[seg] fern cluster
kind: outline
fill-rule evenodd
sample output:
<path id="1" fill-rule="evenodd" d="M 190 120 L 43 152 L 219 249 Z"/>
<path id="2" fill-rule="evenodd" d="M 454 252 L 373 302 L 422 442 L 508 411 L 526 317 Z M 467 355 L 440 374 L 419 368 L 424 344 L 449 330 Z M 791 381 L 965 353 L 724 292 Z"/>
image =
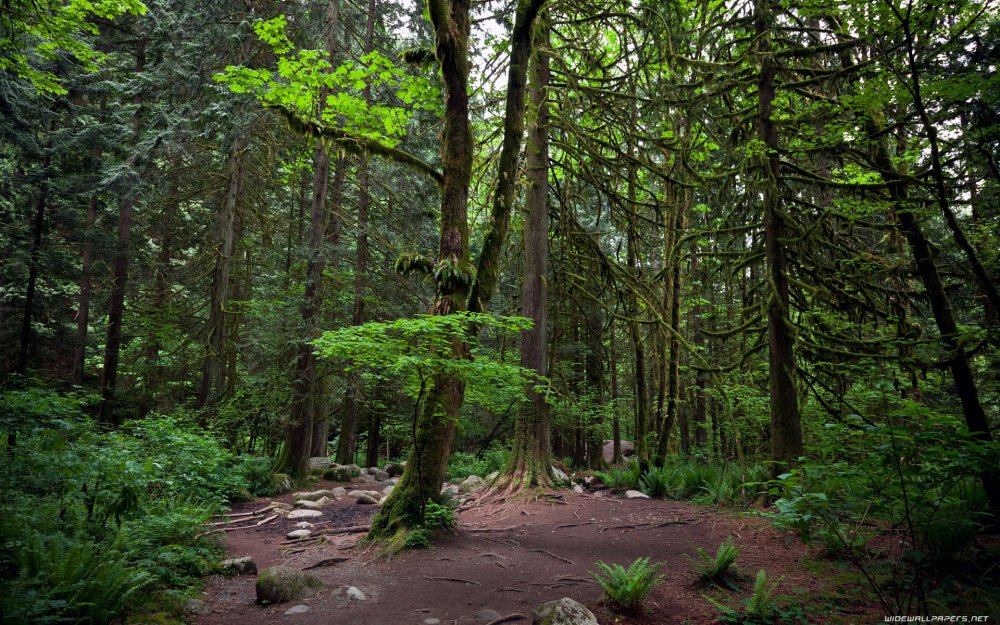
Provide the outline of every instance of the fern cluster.
<path id="1" fill-rule="evenodd" d="M 643 604 L 656 585 L 663 581 L 666 575 L 658 575 L 657 571 L 664 565 L 662 563 L 650 564 L 648 558 L 639 558 L 631 563 L 627 569 L 618 564 L 608 564 L 598 561 L 596 565 L 602 573 L 591 573 L 604 591 L 605 602 L 613 609 L 624 612 L 636 612 Z"/>
<path id="2" fill-rule="evenodd" d="M 692 561 L 698 572 L 698 583 L 703 584 L 717 583 L 735 589 L 734 579 L 737 575 L 735 568 L 735 562 L 740 552 L 739 548 L 734 545 L 731 538 L 727 538 L 724 542 L 720 544 L 714 556 L 711 555 L 702 548 L 697 548 L 698 561 Z"/>

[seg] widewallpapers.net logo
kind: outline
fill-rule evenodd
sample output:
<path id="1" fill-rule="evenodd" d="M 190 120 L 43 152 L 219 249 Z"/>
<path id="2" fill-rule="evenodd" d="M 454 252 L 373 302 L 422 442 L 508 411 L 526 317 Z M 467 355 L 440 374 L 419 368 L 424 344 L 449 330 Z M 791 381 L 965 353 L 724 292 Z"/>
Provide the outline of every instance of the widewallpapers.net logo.
<path id="1" fill-rule="evenodd" d="M 886 623 L 985 623 L 989 623 L 989 616 L 983 616 L 950 615 L 928 616 L 916 616 L 900 615 L 898 616 L 887 616 L 883 618 Z"/>

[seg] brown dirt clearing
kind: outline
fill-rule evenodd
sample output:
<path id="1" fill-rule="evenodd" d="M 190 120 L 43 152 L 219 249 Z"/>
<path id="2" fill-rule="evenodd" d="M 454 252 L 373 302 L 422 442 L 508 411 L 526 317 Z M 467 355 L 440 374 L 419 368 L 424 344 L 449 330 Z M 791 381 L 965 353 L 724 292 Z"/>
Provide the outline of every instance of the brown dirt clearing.
<path id="1" fill-rule="evenodd" d="M 680 502 L 645 499 L 626 500 L 605 491 L 586 495 L 560 490 L 558 499 L 476 506 L 461 512 L 459 532 L 438 538 L 429 549 L 408 550 L 388 560 L 359 542 L 363 534 L 335 535 L 322 542 L 288 545 L 284 535 L 295 528 L 295 522 L 282 518 L 263 526 L 226 533 L 229 556 L 253 556 L 259 569 L 279 564 L 304 569 L 327 559 L 341 557 L 347 560 L 309 569 L 326 584 L 316 596 L 270 606 L 255 605 L 255 576 L 209 577 L 202 596 L 205 606 L 197 625 L 308 625 L 344 623 L 354 625 L 419 625 L 437 619 L 441 625 L 475 625 L 477 612 L 489 608 L 502 615 L 521 613 L 527 617 L 510 623 L 529 624 L 532 609 L 546 601 L 568 596 L 590 607 L 602 624 L 645 625 L 673 624 L 702 625 L 717 622 L 717 612 L 703 597 L 707 590 L 692 584 L 696 575 L 686 555 L 694 556 L 698 546 L 712 553 L 728 535 L 742 550 L 736 563 L 744 576 L 740 600 L 745 598 L 757 570 L 763 566 L 773 578 L 784 576 L 777 593 L 819 597 L 835 590 L 835 581 L 802 562 L 816 556 L 793 537 L 775 530 L 765 520 Z M 629 617 L 611 614 L 600 604 L 601 590 L 591 576 L 597 561 L 627 565 L 640 556 L 665 564 L 666 581 L 653 592 L 645 614 Z M 338 500 L 323 508 L 322 524 L 313 530 L 366 525 L 377 507 L 357 504 L 350 498 Z M 847 606 L 843 612 L 809 615 L 809 623 L 870 623 L 882 620 L 867 606 Z M 290 495 L 239 504 L 233 512 L 255 511 L 273 501 L 291 502 Z M 358 587 L 368 598 L 362 602 L 349 600 L 345 593 L 348 586 Z M 287 615 L 283 612 L 298 604 L 310 607 L 307 613 Z M 330 488 L 336 485 L 322 481 L 309 489 Z M 726 592 L 731 606 L 737 594 Z"/>

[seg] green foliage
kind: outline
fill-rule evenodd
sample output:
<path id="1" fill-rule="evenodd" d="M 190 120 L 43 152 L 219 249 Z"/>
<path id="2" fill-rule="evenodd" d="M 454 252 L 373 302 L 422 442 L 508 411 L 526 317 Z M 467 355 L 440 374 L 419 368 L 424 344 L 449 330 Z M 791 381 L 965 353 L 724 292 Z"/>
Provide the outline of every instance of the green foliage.
<path id="1" fill-rule="evenodd" d="M 720 618 L 723 622 L 750 625 L 769 625 L 780 618 L 779 622 L 791 622 L 791 619 L 783 618 L 789 616 L 803 616 L 795 611 L 782 610 L 774 601 L 773 594 L 781 580 L 769 582 L 765 569 L 761 568 L 757 573 L 750 595 L 745 601 L 741 610 L 734 609 L 709 596 L 704 597 L 720 611 Z"/>
<path id="2" fill-rule="evenodd" d="M 450 530 L 454 529 L 457 524 L 457 510 L 452 499 L 448 499 L 441 503 L 430 501 L 425 504 L 423 526 L 428 529 L 437 529 Z"/>
<path id="3" fill-rule="evenodd" d="M 0 393 L 0 415 L 23 409 L 28 418 L 19 430 L 17 451 L 0 466 L 0 487 L 6 495 L 0 503 L 0 541 L 5 547 L 0 556 L 0 594 L 18 599 L 3 604 L 4 623 L 111 623 L 165 589 L 180 592 L 195 585 L 199 577 L 209 573 L 222 552 L 218 543 L 203 535 L 205 523 L 226 502 L 266 486 L 267 459 L 234 456 L 183 418 L 155 415 L 129 423 L 117 432 L 102 432 L 83 415 L 85 404 L 80 398 L 35 390 Z"/>
<path id="4" fill-rule="evenodd" d="M 254 27 L 258 37 L 272 48 L 278 59 L 277 73 L 270 70 L 228 66 L 224 72 L 215 76 L 215 80 L 227 84 L 234 93 L 251 93 L 266 106 L 277 106 L 306 123 L 341 127 L 347 132 L 374 139 L 392 147 L 404 135 L 414 110 L 439 111 L 441 99 L 438 88 L 422 77 L 412 77 L 379 52 L 375 51 L 363 55 L 358 61 L 348 60 L 336 67 L 331 64 L 329 54 L 323 50 L 296 50 L 286 34 L 287 20 L 283 14 L 271 19 L 258 22 Z M 408 108 L 366 102 L 363 91 L 367 88 L 384 88 L 392 91 Z"/>
<path id="5" fill-rule="evenodd" d="M 741 550 L 733 544 L 731 537 L 727 537 L 725 541 L 719 545 L 714 557 L 701 548 L 697 548 L 698 561 L 691 558 L 692 564 L 696 567 L 698 574 L 698 582 L 702 584 L 717 583 L 735 589 L 732 578 L 737 576 L 734 564 Z"/>
<path id="6" fill-rule="evenodd" d="M 84 71 L 95 72 L 107 57 L 95 48 L 90 38 L 99 32 L 93 18 L 112 20 L 124 14 L 142 15 L 146 13 L 146 7 L 140 0 L 8 0 L 3 3 L 3 27 L 0 31 L 0 71 L 10 72 L 22 79 L 29 80 L 37 91 L 53 94 L 67 94 L 67 90 L 59 76 L 39 66 L 68 56 L 75 60 Z"/>
<path id="7" fill-rule="evenodd" d="M 663 563 L 650 564 L 648 558 L 639 558 L 632 562 L 627 569 L 618 564 L 609 564 L 599 561 L 595 564 L 601 572 L 591 572 L 595 579 L 604 591 L 604 601 L 613 609 L 625 612 L 636 612 L 640 609 L 651 592 L 666 576 L 657 574 Z"/>
<path id="8" fill-rule="evenodd" d="M 497 357 L 484 344 L 480 330 L 508 337 L 531 326 L 531 321 L 524 318 L 477 313 L 458 313 L 450 315 L 425 315 L 388 322 L 373 322 L 326 332 L 315 342 L 317 354 L 323 358 L 347 360 L 351 369 L 359 370 L 371 380 L 378 379 L 401 382 L 406 393 L 416 400 L 421 400 L 429 382 L 435 376 L 457 377 L 466 384 L 465 399 L 467 403 L 480 405 L 496 412 L 503 412 L 525 400 L 523 388 L 533 376 L 532 372 Z M 453 350 L 456 343 L 470 345 L 469 357 L 455 357 Z"/>
<path id="9" fill-rule="evenodd" d="M 673 475 L 669 469 L 665 467 L 654 467 L 649 468 L 642 476 L 639 481 L 640 487 L 643 493 L 652 497 L 662 498 L 666 496 L 671 492 L 672 480 Z"/>
<path id="10" fill-rule="evenodd" d="M 431 541 L 431 533 L 429 530 L 422 528 L 416 528 L 409 531 L 406 535 L 403 545 L 405 549 L 416 549 L 429 548 Z"/>
<path id="11" fill-rule="evenodd" d="M 510 450 L 494 446 L 487 449 L 478 454 L 473 454 L 462 452 L 455 452 L 449 457 L 447 475 L 448 480 L 463 479 L 472 475 L 476 475 L 484 478 L 493 472 L 502 470 L 506 465 L 510 456 Z"/>
<path id="12" fill-rule="evenodd" d="M 638 486 L 640 481 L 641 469 L 638 460 L 632 458 L 624 466 L 611 468 L 606 472 L 597 472 L 596 474 L 606 486 L 614 490 L 619 491 L 634 489 Z"/>

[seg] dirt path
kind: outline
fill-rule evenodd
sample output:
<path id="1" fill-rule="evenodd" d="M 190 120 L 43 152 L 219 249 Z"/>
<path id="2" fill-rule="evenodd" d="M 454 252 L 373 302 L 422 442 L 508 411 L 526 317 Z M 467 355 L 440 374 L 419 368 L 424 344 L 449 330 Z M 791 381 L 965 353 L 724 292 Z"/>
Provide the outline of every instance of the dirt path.
<path id="1" fill-rule="evenodd" d="M 230 532 L 227 537 L 230 556 L 253 555 L 259 568 L 281 564 L 302 569 L 337 555 L 348 560 L 311 569 L 326 584 L 323 592 L 306 599 L 264 607 L 255 604 L 255 577 L 211 577 L 205 587 L 205 607 L 197 625 L 331 624 L 374 625 L 414 624 L 474 625 L 477 612 L 488 608 L 502 615 L 518 612 L 529 617 L 513 623 L 529 624 L 531 609 L 545 601 L 567 596 L 588 605 L 602 623 L 699 625 L 717 622 L 715 609 L 703 598 L 705 590 L 691 585 L 695 575 L 686 557 L 698 547 L 713 551 L 729 535 L 742 550 L 737 564 L 749 579 L 762 566 L 776 577 L 785 575 L 778 593 L 820 596 L 831 590 L 832 582 L 802 566 L 810 552 L 791 537 L 779 533 L 764 521 L 679 502 L 562 492 L 560 502 L 537 502 L 469 509 L 461 514 L 460 532 L 437 541 L 431 549 L 406 551 L 388 561 L 358 544 L 361 534 L 336 536 L 327 544 L 287 545 L 284 537 L 295 525 L 284 518 L 255 529 Z M 639 557 L 665 562 L 666 581 L 653 593 L 647 614 L 626 619 L 609 614 L 600 604 L 601 591 L 590 575 L 596 561 L 626 564 Z M 376 509 L 344 498 L 324 508 L 324 528 L 365 525 Z M 347 599 L 348 586 L 358 587 L 368 598 L 362 602 Z M 236 512 L 258 509 L 272 499 L 238 505 Z M 295 605 L 308 605 L 309 612 L 288 615 L 284 612 Z M 874 622 L 868 617 L 841 616 L 839 622 Z M 830 614 L 810 616 L 809 622 L 830 623 Z M 273 499 L 290 502 L 290 495 Z"/>

